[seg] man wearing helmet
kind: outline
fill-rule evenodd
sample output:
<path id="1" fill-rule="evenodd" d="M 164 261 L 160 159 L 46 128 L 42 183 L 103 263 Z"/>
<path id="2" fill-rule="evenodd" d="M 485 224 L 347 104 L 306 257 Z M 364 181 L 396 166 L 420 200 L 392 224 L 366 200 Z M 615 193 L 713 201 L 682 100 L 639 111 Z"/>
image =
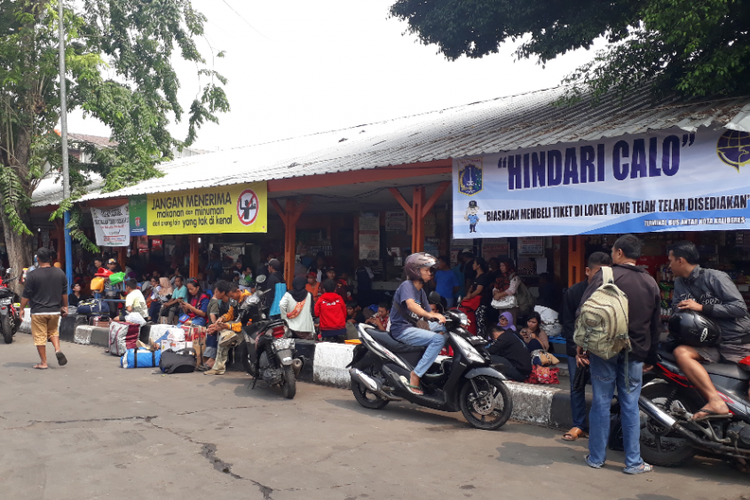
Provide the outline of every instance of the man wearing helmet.
<path id="1" fill-rule="evenodd" d="M 734 284 L 727 274 L 720 271 L 701 268 L 698 264 L 699 255 L 694 243 L 682 240 L 671 247 L 669 253 L 670 268 L 676 277 L 673 299 L 673 311 L 694 311 L 712 320 L 722 332 L 719 347 L 679 345 L 673 353 L 681 370 L 708 401 L 707 405 L 700 411 L 695 414 L 694 419 L 716 414 L 727 414 L 730 410 L 719 396 L 707 372 L 701 363 L 718 363 L 722 360 L 737 363 L 750 355 L 750 319 L 745 302 Z"/>
<path id="2" fill-rule="evenodd" d="M 429 254 L 422 252 L 409 255 L 404 264 L 407 279 L 400 285 L 394 295 L 393 305 L 390 314 L 390 332 L 392 337 L 408 345 L 428 347 L 417 365 L 411 373 L 408 388 L 412 393 L 419 395 L 423 394 L 420 386 L 421 378 L 438 356 L 445 342 L 442 332 L 445 332 L 444 324 L 446 320 L 442 314 L 431 312 L 427 297 L 423 288 L 425 283 L 432 279 L 435 267 L 438 263 L 436 258 Z M 414 326 L 420 318 L 438 320 L 430 323 L 430 331 Z"/>

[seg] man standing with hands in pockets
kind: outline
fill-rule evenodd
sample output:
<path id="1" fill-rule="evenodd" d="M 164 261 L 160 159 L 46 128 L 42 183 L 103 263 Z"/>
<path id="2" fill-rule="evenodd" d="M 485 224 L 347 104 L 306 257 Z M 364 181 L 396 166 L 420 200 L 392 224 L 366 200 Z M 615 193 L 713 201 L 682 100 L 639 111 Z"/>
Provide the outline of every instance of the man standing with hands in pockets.
<path id="1" fill-rule="evenodd" d="M 34 273 L 28 274 L 21 302 L 21 314 L 23 318 L 26 305 L 31 303 L 31 329 L 34 342 L 40 356 L 41 362 L 32 368 L 39 369 L 47 369 L 46 342 L 51 341 L 55 349 L 56 356 L 60 366 L 67 364 L 67 359 L 60 349 L 59 330 L 60 317 L 66 316 L 68 303 L 67 290 L 67 278 L 62 270 L 51 266 L 50 250 L 41 247 L 36 253 L 39 266 Z"/>

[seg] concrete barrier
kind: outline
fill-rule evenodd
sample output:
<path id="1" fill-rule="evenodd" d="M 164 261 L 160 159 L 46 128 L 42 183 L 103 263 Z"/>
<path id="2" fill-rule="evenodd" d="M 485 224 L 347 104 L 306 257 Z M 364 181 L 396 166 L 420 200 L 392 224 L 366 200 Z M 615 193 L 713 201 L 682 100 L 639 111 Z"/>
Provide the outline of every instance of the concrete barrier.
<path id="1" fill-rule="evenodd" d="M 572 420 L 570 406 L 570 396 L 567 385 L 535 385 L 508 381 L 507 384 L 512 394 L 514 408 L 511 419 L 549 427 L 565 429 L 572 427 Z M 349 389 L 351 379 L 346 365 L 351 362 L 354 349 L 353 345 L 297 340 L 297 352 L 305 358 L 305 366 L 300 379 L 323 385 Z M 73 341 L 80 344 L 108 347 L 109 329 L 84 325 L 76 327 L 73 339 L 61 338 L 66 341 Z M 236 357 L 236 348 L 231 354 L 228 366 L 228 370 L 244 371 L 241 361 Z M 587 395 L 587 402 L 590 406 L 590 395 Z"/>

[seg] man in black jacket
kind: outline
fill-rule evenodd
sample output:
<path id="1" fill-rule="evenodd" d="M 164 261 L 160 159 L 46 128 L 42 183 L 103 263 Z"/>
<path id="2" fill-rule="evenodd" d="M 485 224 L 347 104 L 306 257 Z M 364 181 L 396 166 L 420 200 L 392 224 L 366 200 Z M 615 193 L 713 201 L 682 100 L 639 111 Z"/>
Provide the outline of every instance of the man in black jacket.
<path id="1" fill-rule="evenodd" d="M 283 267 L 279 260 L 275 259 L 271 259 L 268 264 L 268 277 L 265 283 L 265 289 L 269 291 L 265 295 L 265 304 L 271 307 L 269 315 L 271 319 L 277 319 L 280 315 L 278 305 L 282 297 L 275 297 L 275 288 L 277 284 L 284 282 L 284 277 L 282 273 Z"/>
<path id="2" fill-rule="evenodd" d="M 566 347 L 570 381 L 570 393 L 573 427 L 562 438 L 567 441 L 573 441 L 587 434 L 585 389 L 574 389 L 573 384 L 575 379 L 578 366 L 588 365 L 588 360 L 585 356 L 577 357 L 576 345 L 573 339 L 575 330 L 576 312 L 581 304 L 581 300 L 589 284 L 589 280 L 599 271 L 602 266 L 612 266 L 611 257 L 603 252 L 594 252 L 589 256 L 585 270 L 587 279 L 572 286 L 565 292 L 560 313 L 563 336 L 566 340 Z"/>
<path id="3" fill-rule="evenodd" d="M 585 459 L 590 467 L 598 469 L 605 464 L 610 427 L 610 407 L 616 386 L 621 415 L 626 468 L 622 471 L 628 474 L 637 474 L 653 471 L 652 466 L 644 462 L 640 453 L 640 413 L 638 402 L 641 393 L 643 372 L 651 369 L 656 360 L 656 350 L 658 345 L 661 304 L 659 289 L 653 277 L 635 265 L 641 254 L 642 241 L 629 233 L 615 240 L 611 254 L 613 263 L 612 270 L 615 285 L 628 297 L 628 333 L 631 345 L 631 352 L 623 352 L 606 360 L 589 353 L 593 395 L 593 400 L 589 418 L 590 427 L 589 452 Z M 592 279 L 582 299 L 582 304 L 604 283 L 601 269 Z M 579 354 L 583 354 L 579 346 Z"/>
<path id="4" fill-rule="evenodd" d="M 744 300 L 731 279 L 725 272 L 701 268 L 698 264 L 699 254 L 694 244 L 687 241 L 680 241 L 670 248 L 669 255 L 670 266 L 676 278 L 672 304 L 674 311 L 685 310 L 693 310 L 711 319 L 721 330 L 721 344 L 717 347 L 702 347 L 696 348 L 684 345 L 678 346 L 673 353 L 681 370 L 708 401 L 707 405 L 692 418 L 698 418 L 713 414 L 727 414 L 730 410 L 719 396 L 707 372 L 701 363 L 718 363 L 724 361 L 736 363 L 750 356 L 750 317 Z"/>

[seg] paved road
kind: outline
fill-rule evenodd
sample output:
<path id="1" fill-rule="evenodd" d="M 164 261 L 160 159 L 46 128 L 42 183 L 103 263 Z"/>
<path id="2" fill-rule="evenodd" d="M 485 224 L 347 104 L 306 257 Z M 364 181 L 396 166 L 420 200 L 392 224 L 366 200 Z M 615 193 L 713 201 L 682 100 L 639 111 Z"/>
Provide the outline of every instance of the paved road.
<path id="1" fill-rule="evenodd" d="M 632 477 L 621 474 L 622 454 L 613 452 L 606 470 L 592 470 L 584 465 L 585 442 L 565 444 L 557 431 L 511 422 L 498 432 L 471 430 L 459 415 L 424 411 L 408 405 L 393 404 L 377 413 L 360 408 L 348 391 L 301 383 L 294 401 L 283 400 L 278 392 L 266 389 L 247 390 L 247 375 L 233 374 L 212 378 L 199 374 L 163 376 L 149 369 L 121 370 L 116 359 L 97 347 L 63 344 L 70 364 L 41 371 L 31 369 L 37 358 L 29 335 L 19 334 L 17 342 L 0 348 L 0 498 L 57 500 L 130 499 L 318 499 L 335 500 L 505 498 L 602 499 L 653 500 L 681 499 L 750 500 L 750 478 L 717 461 L 699 460 L 680 470 L 657 469 L 654 474 Z"/>

